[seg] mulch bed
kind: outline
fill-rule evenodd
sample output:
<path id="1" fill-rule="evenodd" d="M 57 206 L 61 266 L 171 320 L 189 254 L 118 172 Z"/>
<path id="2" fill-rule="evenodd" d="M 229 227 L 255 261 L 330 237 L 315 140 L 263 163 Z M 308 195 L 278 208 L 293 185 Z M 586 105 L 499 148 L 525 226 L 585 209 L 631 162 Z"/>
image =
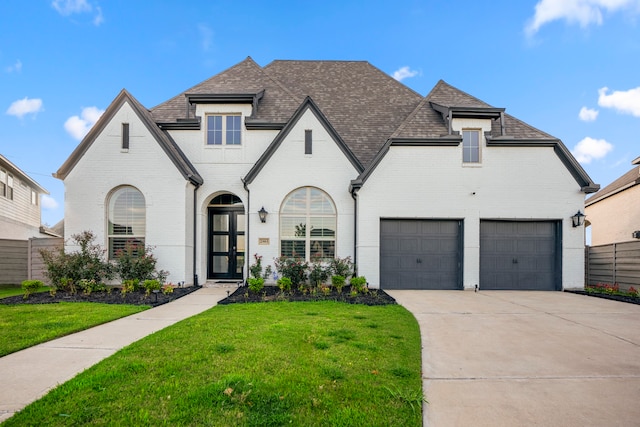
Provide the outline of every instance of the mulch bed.
<path id="1" fill-rule="evenodd" d="M 43 304 L 63 302 L 90 302 L 112 304 L 148 305 L 154 307 L 170 302 L 189 294 L 201 288 L 200 286 L 189 286 L 191 287 L 175 288 L 173 292 L 165 295 L 161 292 L 155 294 L 145 295 L 145 291 L 138 291 L 129 293 L 122 295 L 119 288 L 112 288 L 111 292 L 93 292 L 87 295 L 82 293 L 71 294 L 66 292 L 57 292 L 55 296 L 51 296 L 48 292 L 36 293 L 31 295 L 25 300 L 22 295 L 9 297 L 0 299 L 0 304 L 8 305 L 21 304 Z"/>
<path id="2" fill-rule="evenodd" d="M 590 293 L 585 291 L 579 290 L 565 290 L 565 292 L 574 293 L 576 294 L 589 296 L 612 300 L 622 302 L 634 304 L 640 304 L 640 298 L 627 296 L 595 293 Z"/>
<path id="3" fill-rule="evenodd" d="M 332 288 L 329 293 L 325 294 L 319 290 L 314 293 L 308 291 L 304 293 L 298 289 L 292 289 L 291 291 L 283 292 L 276 286 L 266 286 L 258 293 L 249 290 L 248 286 L 240 286 L 227 297 L 217 303 L 220 304 L 247 303 L 279 301 L 288 301 L 292 302 L 305 301 L 336 301 L 354 304 L 362 304 L 371 306 L 380 305 L 396 304 L 396 300 L 380 289 L 372 289 L 363 294 L 351 295 L 351 287 L 347 286 L 343 287 L 342 292 L 338 293 L 336 289 Z"/>

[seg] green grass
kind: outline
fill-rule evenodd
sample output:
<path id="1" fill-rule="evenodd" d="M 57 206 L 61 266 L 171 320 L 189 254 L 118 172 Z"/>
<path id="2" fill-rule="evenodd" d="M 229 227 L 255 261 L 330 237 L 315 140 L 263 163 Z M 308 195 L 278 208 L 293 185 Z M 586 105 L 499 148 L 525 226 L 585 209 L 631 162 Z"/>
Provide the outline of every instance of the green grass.
<path id="1" fill-rule="evenodd" d="M 24 291 L 20 285 L 8 285 L 2 284 L 0 287 L 0 298 L 2 298 L 19 295 L 23 295 Z M 46 286 L 43 286 L 38 288 L 37 292 L 48 292 L 50 288 Z"/>
<path id="2" fill-rule="evenodd" d="M 25 348 L 104 323 L 145 310 L 149 306 L 141 306 L 113 304 L 79 303 L 59 303 L 57 304 L 34 304 L 0 305 L 0 357 Z"/>
<path id="3" fill-rule="evenodd" d="M 370 307 L 324 301 L 309 303 L 278 302 L 219 306 L 153 334 L 129 346 L 55 389 L 8 420 L 6 426 L 40 425 L 237 426 L 418 426 L 422 426 L 421 352 L 419 328 L 415 319 L 406 309 L 397 305 Z"/>

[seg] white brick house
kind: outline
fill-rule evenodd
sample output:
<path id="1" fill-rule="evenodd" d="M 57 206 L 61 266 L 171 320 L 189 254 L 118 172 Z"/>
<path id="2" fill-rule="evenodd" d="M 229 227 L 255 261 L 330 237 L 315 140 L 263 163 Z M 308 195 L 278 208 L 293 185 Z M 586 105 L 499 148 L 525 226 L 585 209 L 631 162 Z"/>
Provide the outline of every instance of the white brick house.
<path id="1" fill-rule="evenodd" d="M 440 289 L 564 289 L 584 286 L 583 228 L 572 228 L 571 216 L 584 209 L 584 195 L 599 189 L 560 141 L 441 81 L 425 98 L 364 61 L 275 61 L 262 68 L 249 58 L 148 111 L 124 89 L 56 174 L 65 184 L 65 236 L 91 229 L 112 253 L 128 239 L 138 239 L 154 247 L 161 268 L 170 271 L 169 281 L 201 284 L 206 280 L 236 280 L 244 278 L 255 253 L 263 256 L 267 265 L 278 256 L 320 257 L 351 256 L 372 287 Z M 264 223 L 257 214 L 262 208 L 269 212 Z"/>

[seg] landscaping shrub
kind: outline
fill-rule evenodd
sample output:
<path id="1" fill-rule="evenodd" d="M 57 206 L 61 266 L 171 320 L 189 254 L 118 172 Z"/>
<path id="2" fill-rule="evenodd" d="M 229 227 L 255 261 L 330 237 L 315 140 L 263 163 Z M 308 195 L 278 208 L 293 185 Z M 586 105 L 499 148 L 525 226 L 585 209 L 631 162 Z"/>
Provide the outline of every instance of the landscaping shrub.
<path id="1" fill-rule="evenodd" d="M 341 276 L 345 279 L 352 275 L 353 271 L 353 264 L 350 257 L 342 258 L 337 257 L 332 259 L 329 263 L 329 267 L 332 274 L 336 276 Z"/>
<path id="2" fill-rule="evenodd" d="M 298 286 L 305 282 L 307 271 L 309 267 L 308 263 L 298 258 L 279 257 L 275 259 L 276 270 L 284 277 L 288 277 L 291 281 L 293 286 Z"/>
<path id="3" fill-rule="evenodd" d="M 361 293 L 366 293 L 368 289 L 367 288 L 367 282 L 365 277 L 363 276 L 359 276 L 351 278 L 350 283 L 352 291 L 352 292 Z"/>
<path id="4" fill-rule="evenodd" d="M 144 280 L 143 285 L 146 295 L 148 295 L 153 291 L 159 291 L 162 289 L 162 285 L 159 280 L 155 279 L 146 279 L 148 280 Z"/>
<path id="5" fill-rule="evenodd" d="M 311 265 L 309 275 L 309 279 L 312 286 L 319 286 L 326 282 L 330 276 L 330 272 L 329 268 L 325 267 L 322 262 L 318 260 L 314 260 Z"/>
<path id="6" fill-rule="evenodd" d="M 282 277 L 278 279 L 276 283 L 279 288 L 282 292 L 287 292 L 291 291 L 291 289 L 292 283 L 290 278 L 286 277 Z"/>
<path id="7" fill-rule="evenodd" d="M 346 281 L 345 277 L 341 275 L 335 275 L 331 277 L 332 283 L 332 284 L 336 289 L 339 293 L 341 293 Z"/>
<path id="8" fill-rule="evenodd" d="M 126 242 L 124 249 L 117 250 L 115 258 L 115 271 L 122 281 L 137 279 L 141 281 L 148 280 L 157 280 L 162 284 L 166 279 L 168 273 L 162 270 L 158 271 L 156 269 L 157 260 L 153 254 L 153 248 L 139 244 L 131 240 Z"/>
<path id="9" fill-rule="evenodd" d="M 40 287 L 44 286 L 43 282 L 39 280 L 26 280 L 21 283 L 21 286 L 24 291 L 24 293 L 23 298 L 26 299 L 33 293 L 37 291 Z"/>
<path id="10" fill-rule="evenodd" d="M 101 283 L 113 277 L 113 269 L 111 264 L 105 260 L 105 252 L 99 245 L 94 243 L 95 235 L 90 231 L 85 231 L 80 233 L 72 235 L 71 240 L 79 247 L 78 251 L 66 253 L 63 248 L 55 249 L 41 249 L 40 253 L 47 270 L 46 274 L 52 286 L 56 286 L 59 290 L 66 286 L 62 284 L 61 280 L 66 278 L 72 281 L 71 283 L 78 283 L 81 279 L 93 280 L 97 283 Z"/>
<path id="11" fill-rule="evenodd" d="M 249 289 L 253 292 L 257 293 L 261 291 L 263 289 L 264 285 L 264 278 L 260 277 L 252 277 L 248 279 L 248 283 Z"/>

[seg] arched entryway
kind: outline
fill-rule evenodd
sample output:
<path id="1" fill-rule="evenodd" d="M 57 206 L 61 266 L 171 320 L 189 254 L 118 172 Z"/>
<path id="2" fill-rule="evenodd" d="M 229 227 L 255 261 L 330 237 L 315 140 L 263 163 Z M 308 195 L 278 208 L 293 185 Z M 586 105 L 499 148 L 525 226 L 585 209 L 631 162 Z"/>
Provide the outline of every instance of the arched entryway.
<path id="1" fill-rule="evenodd" d="M 208 205 L 208 246 L 207 269 L 207 279 L 227 279 L 234 280 L 243 278 L 243 270 L 245 259 L 245 216 L 244 207 L 240 198 L 233 194 L 225 193 L 214 197 Z"/>

